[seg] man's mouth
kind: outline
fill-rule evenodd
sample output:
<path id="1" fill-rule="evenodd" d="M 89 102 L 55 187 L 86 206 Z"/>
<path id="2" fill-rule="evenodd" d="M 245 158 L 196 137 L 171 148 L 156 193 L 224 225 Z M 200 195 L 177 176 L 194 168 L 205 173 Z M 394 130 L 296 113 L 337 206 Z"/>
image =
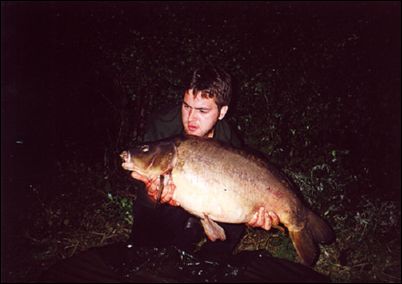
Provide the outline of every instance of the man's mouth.
<path id="1" fill-rule="evenodd" d="M 194 131 L 198 129 L 198 127 L 194 125 L 188 125 L 188 130 L 190 131 Z"/>

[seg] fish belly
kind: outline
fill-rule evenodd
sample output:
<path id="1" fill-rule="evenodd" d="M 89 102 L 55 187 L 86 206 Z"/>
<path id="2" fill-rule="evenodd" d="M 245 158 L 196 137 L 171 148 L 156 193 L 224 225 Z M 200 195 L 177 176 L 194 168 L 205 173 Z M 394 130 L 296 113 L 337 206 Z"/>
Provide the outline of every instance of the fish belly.
<path id="1" fill-rule="evenodd" d="M 197 175 L 187 173 L 183 173 L 172 171 L 172 177 L 176 187 L 173 198 L 179 205 L 192 214 L 202 218 L 207 215 L 212 219 L 219 222 L 232 223 L 243 223 L 250 220 L 254 206 L 247 200 L 238 195 L 232 187 L 227 186 L 216 180 L 201 177 Z"/>

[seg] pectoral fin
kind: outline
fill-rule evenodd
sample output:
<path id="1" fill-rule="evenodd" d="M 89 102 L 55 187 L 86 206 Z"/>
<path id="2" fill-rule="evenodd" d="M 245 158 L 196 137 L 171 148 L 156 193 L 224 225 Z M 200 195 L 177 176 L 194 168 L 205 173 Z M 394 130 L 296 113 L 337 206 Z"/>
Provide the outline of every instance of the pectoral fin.
<path id="1" fill-rule="evenodd" d="M 224 240 L 227 238 L 226 237 L 224 229 L 211 219 L 207 216 L 209 215 L 204 214 L 204 218 L 201 219 L 201 223 L 204 229 L 205 233 L 210 240 L 213 241 L 218 240 L 216 239 Z"/>

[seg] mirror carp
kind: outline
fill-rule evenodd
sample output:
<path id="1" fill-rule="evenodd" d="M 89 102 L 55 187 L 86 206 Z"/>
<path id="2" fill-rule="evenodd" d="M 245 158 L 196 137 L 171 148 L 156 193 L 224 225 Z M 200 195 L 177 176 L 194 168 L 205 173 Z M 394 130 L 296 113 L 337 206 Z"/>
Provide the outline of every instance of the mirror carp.
<path id="1" fill-rule="evenodd" d="M 123 160 L 122 166 L 125 170 L 134 171 L 153 180 L 160 176 L 172 178 L 176 188 L 173 193 L 173 201 L 190 213 L 200 218 L 205 232 L 210 240 L 225 239 L 225 231 L 215 222 L 234 223 L 248 223 L 260 207 L 264 207 L 267 212 L 271 211 L 276 214 L 280 222 L 287 228 L 294 247 L 302 263 L 309 266 L 314 265 L 319 255 L 319 243 L 326 244 L 332 242 L 335 236 L 333 231 L 327 223 L 302 203 L 301 199 L 296 194 L 290 182 L 277 170 L 265 160 L 247 151 L 237 149 L 212 139 L 192 136 L 188 136 L 162 140 L 141 145 L 131 150 L 123 151 L 120 156 Z"/>

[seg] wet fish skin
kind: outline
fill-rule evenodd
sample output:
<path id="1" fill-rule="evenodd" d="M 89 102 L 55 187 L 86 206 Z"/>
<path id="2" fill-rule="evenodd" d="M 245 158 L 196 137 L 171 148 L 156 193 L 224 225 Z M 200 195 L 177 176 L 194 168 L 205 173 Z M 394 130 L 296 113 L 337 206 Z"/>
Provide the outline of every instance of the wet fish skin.
<path id="1" fill-rule="evenodd" d="M 225 239 L 224 230 L 215 222 L 236 223 L 248 223 L 260 207 L 264 207 L 267 212 L 272 211 L 278 216 L 281 223 L 288 229 L 290 237 L 303 264 L 313 265 L 319 256 L 318 243 L 329 243 L 334 240 L 334 233 L 328 224 L 304 205 L 295 193 L 290 183 L 273 167 L 266 161 L 248 152 L 236 149 L 215 140 L 191 136 L 169 139 L 145 144 L 121 154 L 123 161 L 123 168 L 130 171 L 135 171 L 152 179 L 161 175 L 170 174 L 176 187 L 172 198 L 179 205 L 192 214 L 200 217 L 205 232 L 211 240 Z"/>

